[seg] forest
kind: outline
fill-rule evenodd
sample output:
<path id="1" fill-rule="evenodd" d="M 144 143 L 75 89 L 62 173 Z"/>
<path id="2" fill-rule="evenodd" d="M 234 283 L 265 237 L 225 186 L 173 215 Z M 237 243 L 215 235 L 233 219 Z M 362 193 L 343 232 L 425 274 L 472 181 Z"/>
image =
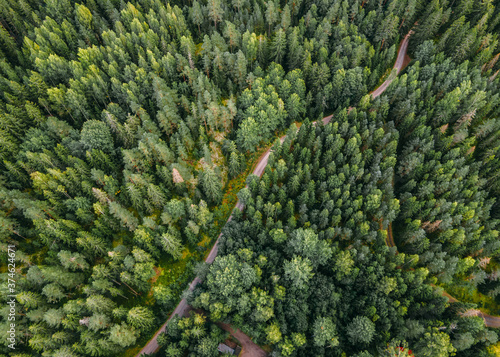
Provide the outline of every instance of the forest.
<path id="1" fill-rule="evenodd" d="M 151 340 L 158 344 L 155 357 L 219 357 L 218 344 L 229 337 L 224 325 L 240 330 L 271 356 L 396 357 L 483 357 L 500 355 L 499 329 L 486 322 L 485 316 L 500 317 L 500 51 L 500 3 L 490 0 L 128 0 L 0 0 L 0 332 L 0 357 L 134 357 Z M 262 175 L 251 174 L 269 148 L 270 154 Z M 181 300 L 193 309 L 184 316 L 171 316 Z M 405 40 L 409 46 L 401 69 L 394 66 Z M 214 246 L 216 256 L 212 263 L 204 262 Z M 154 334 L 170 318 L 164 332 Z M 379 96 L 371 94 L 384 83 Z M 15 328 L 14 342 L 8 338 Z"/>

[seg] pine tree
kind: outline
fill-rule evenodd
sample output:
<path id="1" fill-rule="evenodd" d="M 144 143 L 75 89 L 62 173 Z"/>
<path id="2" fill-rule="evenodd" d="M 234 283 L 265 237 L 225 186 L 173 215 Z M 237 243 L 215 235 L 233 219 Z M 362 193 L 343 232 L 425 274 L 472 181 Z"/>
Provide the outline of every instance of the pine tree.
<path id="1" fill-rule="evenodd" d="M 228 40 L 228 41 L 230 48 L 231 53 L 233 52 L 233 48 L 235 49 L 239 47 L 240 43 L 241 34 L 237 29 L 235 25 L 231 22 L 226 20 L 225 23 L 226 25 L 224 31 L 224 35 Z"/>
<path id="2" fill-rule="evenodd" d="M 334 324 L 330 318 L 326 317 L 317 318 L 314 324 L 314 341 L 315 345 L 320 346 L 326 346 L 333 347 L 339 344 L 338 338 L 336 336 L 336 329 Z"/>
<path id="3" fill-rule="evenodd" d="M 286 51 L 286 34 L 284 30 L 283 29 L 279 29 L 276 33 L 273 40 L 271 48 L 272 53 L 274 61 L 281 64 L 284 58 Z"/>
<path id="4" fill-rule="evenodd" d="M 134 327 L 140 329 L 148 329 L 153 326 L 154 320 L 154 316 L 152 312 L 149 308 L 145 307 L 138 306 L 133 308 L 128 312 L 127 317 L 127 322 Z"/>
<path id="5" fill-rule="evenodd" d="M 230 176 L 234 178 L 235 177 L 241 172 L 241 167 L 239 157 L 237 153 L 236 152 L 232 152 L 230 155 L 229 162 L 229 168 L 228 166 Z"/>
<path id="6" fill-rule="evenodd" d="M 124 348 L 128 347 L 135 344 L 137 337 L 137 333 L 135 329 L 122 322 L 121 324 L 116 324 L 110 329 L 110 333 L 109 337 L 110 341 Z"/>
<path id="7" fill-rule="evenodd" d="M 347 332 L 349 339 L 353 345 L 360 344 L 368 344 L 373 338 L 375 331 L 375 324 L 365 316 L 356 316 L 352 321 L 347 327 Z"/>
<path id="8" fill-rule="evenodd" d="M 82 128 L 81 135 L 81 141 L 84 146 L 87 150 L 101 150 L 107 153 L 111 153 L 114 149 L 113 139 L 111 135 L 110 131 L 106 124 L 100 121 L 94 120 L 90 120 L 85 122 Z"/>
<path id="9" fill-rule="evenodd" d="M 91 311 L 94 311 L 106 313 L 111 311 L 116 307 L 116 303 L 114 302 L 110 299 L 104 296 L 100 295 L 92 295 L 87 298 L 86 303 L 87 308 Z"/>
<path id="10" fill-rule="evenodd" d="M 207 168 L 202 174 L 201 180 L 201 184 L 204 192 L 210 203 L 218 204 L 222 199 L 223 193 L 222 189 L 223 189 L 222 183 L 220 179 L 216 173 L 211 168 Z"/>
<path id="11" fill-rule="evenodd" d="M 192 20 L 195 25 L 197 25 L 200 36 L 201 34 L 201 27 L 199 27 L 203 24 L 204 20 L 204 16 L 202 8 L 197 0 L 194 0 L 191 8 L 190 9 L 190 15 Z"/>
<path id="12" fill-rule="evenodd" d="M 184 248 L 182 245 L 181 241 L 173 235 L 169 233 L 163 233 L 160 239 L 160 244 L 164 250 L 165 251 L 172 255 L 172 257 L 176 260 L 180 259 L 182 256 L 182 252 Z"/>
<path id="13" fill-rule="evenodd" d="M 295 255 L 291 261 L 285 261 L 284 268 L 285 275 L 286 279 L 290 281 L 291 286 L 299 290 L 303 290 L 307 288 L 307 284 L 314 274 L 312 271 L 311 263 L 309 259 L 298 256 Z"/>
<path id="14" fill-rule="evenodd" d="M 209 0 L 207 3 L 208 13 L 209 17 L 214 23 L 214 27 L 217 28 L 217 23 L 221 22 L 223 18 L 224 11 L 222 8 L 222 4 L 220 0 Z"/>
<path id="15" fill-rule="evenodd" d="M 278 10 L 276 5 L 274 1 L 270 0 L 266 2 L 266 8 L 265 12 L 266 20 L 268 24 L 268 36 L 271 37 L 271 27 L 274 26 L 274 25 L 278 18 Z"/>
<path id="16" fill-rule="evenodd" d="M 134 214 L 116 202 L 109 202 L 109 209 L 110 213 L 120 221 L 124 227 L 128 228 L 131 231 L 135 230 L 139 222 L 137 218 L 133 215 Z"/>

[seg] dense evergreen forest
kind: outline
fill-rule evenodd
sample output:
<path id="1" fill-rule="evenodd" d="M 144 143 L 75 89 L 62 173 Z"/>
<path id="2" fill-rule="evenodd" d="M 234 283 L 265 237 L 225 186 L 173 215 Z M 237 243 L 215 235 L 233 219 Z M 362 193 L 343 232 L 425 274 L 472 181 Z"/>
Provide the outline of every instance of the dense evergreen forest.
<path id="1" fill-rule="evenodd" d="M 500 67 L 500 4 L 491 0 L 205 0 L 172 1 L 146 0 L 0 0 L 0 219 L 1 299 L 0 329 L 4 337 L 10 329 L 8 295 L 16 295 L 16 349 L 2 336 L 0 357 L 133 356 L 167 318 L 183 295 L 196 310 L 190 317 L 174 317 L 159 338 L 160 356 L 218 356 L 217 345 L 228 336 L 216 323 L 226 322 L 246 333 L 256 344 L 268 346 L 273 356 L 408 356 L 429 357 L 498 355 L 498 330 L 486 327 L 473 301 L 450 303 L 440 292 L 450 286 L 489 297 L 493 304 L 500 304 Z M 397 76 L 391 71 L 400 43 L 410 33 L 408 66 Z M 248 175 L 258 156 L 271 145 L 271 154 L 263 176 Z M 200 263 L 222 230 L 219 253 L 212 265 Z M 395 78 L 386 91 L 375 99 L 369 93 L 388 78 Z M 185 291 L 195 274 L 204 281 L 193 291 Z M 225 225 L 237 196 L 245 206 L 234 210 L 232 220 Z M 329 113 L 334 115 L 326 126 L 320 120 Z M 16 282 L 9 292 L 8 278 Z M 276 137 L 287 134 L 283 144 Z"/>

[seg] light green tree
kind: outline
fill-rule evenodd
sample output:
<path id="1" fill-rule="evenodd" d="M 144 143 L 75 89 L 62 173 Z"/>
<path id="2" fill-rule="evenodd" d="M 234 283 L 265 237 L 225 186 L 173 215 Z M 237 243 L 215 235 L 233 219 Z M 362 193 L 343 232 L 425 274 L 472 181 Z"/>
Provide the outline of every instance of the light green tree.
<path id="1" fill-rule="evenodd" d="M 203 11 L 198 1 L 194 0 L 192 6 L 191 8 L 190 6 L 190 15 L 191 19 L 195 25 L 197 25 L 200 34 L 201 34 L 201 30 L 200 26 L 203 24 L 204 18 Z"/>
<path id="2" fill-rule="evenodd" d="M 219 0 L 208 0 L 207 4 L 208 12 L 209 17 L 214 23 L 215 28 L 217 28 L 217 23 L 219 23 L 222 21 L 224 12 L 221 1 Z"/>
<path id="3" fill-rule="evenodd" d="M 120 346 L 125 348 L 135 344 L 137 338 L 136 336 L 137 334 L 135 329 L 127 324 L 122 322 L 121 324 L 115 324 L 110 330 L 109 338 L 111 342 L 115 343 Z"/>
<path id="4" fill-rule="evenodd" d="M 148 329 L 153 326 L 154 322 L 154 314 L 149 308 L 141 306 L 137 306 L 129 310 L 127 317 L 127 322 L 132 326 L 139 329 Z"/>
<path id="5" fill-rule="evenodd" d="M 240 148 L 246 151 L 254 152 L 258 144 L 262 139 L 262 129 L 253 117 L 248 117 L 242 122 L 237 134 L 237 141 Z"/>
<path id="6" fill-rule="evenodd" d="M 284 270 L 285 278 L 290 281 L 291 285 L 300 290 L 306 288 L 309 281 L 314 275 L 310 260 L 307 258 L 303 258 L 300 256 L 295 255 L 291 260 L 286 260 L 284 263 Z"/>
<path id="7" fill-rule="evenodd" d="M 357 316 L 348 324 L 346 332 L 350 342 L 354 345 L 361 344 L 369 344 L 372 340 L 374 336 L 375 332 L 375 325 L 368 317 L 364 316 Z"/>
<path id="8" fill-rule="evenodd" d="M 215 172 L 215 171 L 208 167 L 202 174 L 201 181 L 201 185 L 205 194 L 210 202 L 214 204 L 218 204 L 222 200 L 223 192 L 223 188 L 221 180 Z"/>
<path id="9" fill-rule="evenodd" d="M 450 336 L 434 327 L 429 327 L 421 338 L 417 342 L 414 349 L 416 356 L 429 357 L 445 357 L 452 356 L 456 350 L 453 346 L 450 341 Z"/>
<path id="10" fill-rule="evenodd" d="M 285 55 L 286 51 L 286 45 L 287 43 L 286 38 L 286 34 L 284 30 L 280 28 L 276 33 L 273 39 L 271 47 L 272 55 L 272 60 L 276 62 L 281 64 Z"/>
<path id="11" fill-rule="evenodd" d="M 176 260 L 180 259 L 182 256 L 182 252 L 184 248 L 179 238 L 176 237 L 172 234 L 167 232 L 162 234 L 159 240 L 160 244 L 164 251 L 165 251 L 172 255 L 172 257 Z"/>
<path id="12" fill-rule="evenodd" d="M 315 320 L 313 329 L 314 331 L 314 345 L 318 346 L 336 347 L 339 343 L 338 339 L 336 335 L 336 328 L 331 318 L 327 317 L 319 317 Z"/>
<path id="13" fill-rule="evenodd" d="M 109 128 L 104 122 L 96 120 L 89 120 L 84 123 L 80 134 L 80 138 L 81 142 L 87 150 L 93 150 L 91 149 L 101 150 L 106 153 L 111 153 L 114 148 L 114 142 Z"/>

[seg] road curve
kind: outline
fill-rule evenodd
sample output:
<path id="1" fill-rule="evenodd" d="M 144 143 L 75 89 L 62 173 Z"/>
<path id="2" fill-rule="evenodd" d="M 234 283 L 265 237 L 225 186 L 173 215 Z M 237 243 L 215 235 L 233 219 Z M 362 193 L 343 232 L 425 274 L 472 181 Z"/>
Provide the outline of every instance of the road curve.
<path id="1" fill-rule="evenodd" d="M 478 316 L 482 317 L 485 324 L 485 326 L 493 328 L 500 328 L 500 317 L 487 314 L 483 312 L 479 312 Z M 458 300 L 443 290 L 441 294 L 446 297 L 447 297 L 449 302 L 452 303 L 459 302 L 459 300 Z M 431 284 L 431 285 L 435 287 L 435 285 Z"/>
<path id="2" fill-rule="evenodd" d="M 405 37 L 402 42 L 399 49 L 396 61 L 393 68 L 397 70 L 396 74 L 399 74 L 401 71 L 404 63 L 404 59 L 406 54 L 409 40 L 409 38 L 413 32 L 411 30 Z M 371 94 L 374 99 L 382 94 L 387 88 L 391 84 L 395 77 L 391 73 L 388 79 L 382 83 L 382 85 L 375 89 Z"/>
<path id="3" fill-rule="evenodd" d="M 167 325 L 171 318 L 176 315 L 183 316 L 185 315 L 189 308 L 186 299 L 182 299 L 167 320 L 154 335 L 152 338 L 136 356 L 137 357 L 151 354 L 156 352 L 159 350 L 159 346 L 157 342 L 157 338 L 160 333 L 164 332 Z M 405 37 L 400 46 L 394 68 L 396 68 L 398 74 L 400 71 L 406 54 L 409 38 L 412 32 L 410 31 Z M 271 150 L 270 147 L 261 157 L 252 173 L 260 177 L 263 173 L 267 165 Z M 206 263 L 212 263 L 217 255 L 218 251 L 218 244 L 222 233 L 221 233 L 215 243 L 205 261 Z M 381 94 L 382 94 L 393 80 L 393 78 L 390 78 L 374 91 L 372 93 L 373 99 Z M 189 290 L 193 290 L 202 281 L 197 277 L 189 284 Z M 322 119 L 323 124 L 328 124 L 334 115 L 330 115 Z M 241 211 L 244 205 L 239 200 L 234 207 L 237 208 Z M 282 136 L 280 140 L 282 144 L 286 136 Z M 237 330 L 241 339 L 243 334 L 241 331 Z M 227 220 L 227 222 L 231 221 L 232 215 Z"/>

